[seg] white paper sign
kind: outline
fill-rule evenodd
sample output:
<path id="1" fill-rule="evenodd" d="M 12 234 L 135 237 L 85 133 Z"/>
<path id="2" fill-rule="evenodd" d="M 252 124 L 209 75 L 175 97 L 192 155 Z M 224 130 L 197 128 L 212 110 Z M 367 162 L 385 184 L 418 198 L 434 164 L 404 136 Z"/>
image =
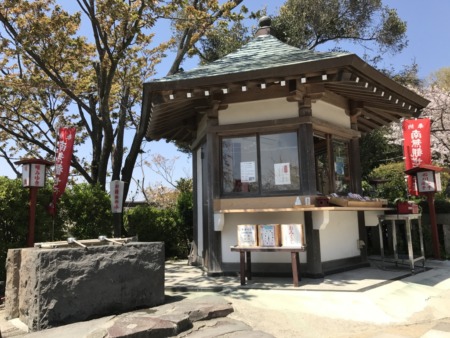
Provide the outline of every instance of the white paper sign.
<path id="1" fill-rule="evenodd" d="M 22 182 L 24 187 L 44 187 L 45 181 L 46 168 L 44 164 L 37 164 L 34 163 L 30 164 L 26 164 L 22 166 Z"/>
<path id="2" fill-rule="evenodd" d="M 256 175 L 255 162 L 251 161 L 249 162 L 242 162 L 240 163 L 241 175 L 241 182 L 248 182 L 248 183 L 252 182 L 256 182 Z"/>
<path id="3" fill-rule="evenodd" d="M 124 182 L 122 181 L 116 180 L 111 182 L 110 187 L 111 201 L 112 213 L 122 213 L 123 203 Z"/>
<path id="4" fill-rule="evenodd" d="M 290 163 L 276 163 L 274 165 L 275 181 L 275 185 L 284 185 L 291 184 L 290 165 Z"/>
<path id="5" fill-rule="evenodd" d="M 417 172 L 417 183 L 419 192 L 435 192 L 436 188 L 433 171 L 424 171 L 422 172 Z"/>
<path id="6" fill-rule="evenodd" d="M 30 176 L 30 164 L 26 164 L 22 165 L 22 183 L 23 187 L 29 187 L 30 185 L 30 180 L 29 182 Z"/>

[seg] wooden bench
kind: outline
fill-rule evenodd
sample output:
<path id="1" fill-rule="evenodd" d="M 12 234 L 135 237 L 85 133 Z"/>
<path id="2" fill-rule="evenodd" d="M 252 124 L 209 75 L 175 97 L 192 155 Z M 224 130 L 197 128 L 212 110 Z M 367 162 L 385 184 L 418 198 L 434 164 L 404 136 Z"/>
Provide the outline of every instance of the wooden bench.
<path id="1" fill-rule="evenodd" d="M 291 252 L 291 263 L 292 267 L 293 283 L 295 287 L 298 287 L 300 278 L 299 275 L 300 271 L 299 256 L 299 252 L 303 252 L 306 251 L 306 247 L 253 247 L 231 246 L 230 248 L 232 252 L 240 252 L 240 273 L 241 285 L 246 285 L 246 278 L 251 281 L 251 252 Z"/>

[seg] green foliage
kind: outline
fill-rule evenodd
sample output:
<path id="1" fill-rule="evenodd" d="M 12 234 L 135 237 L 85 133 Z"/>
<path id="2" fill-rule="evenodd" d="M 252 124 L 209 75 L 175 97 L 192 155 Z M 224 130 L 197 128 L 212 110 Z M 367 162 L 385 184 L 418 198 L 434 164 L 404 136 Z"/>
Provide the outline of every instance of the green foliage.
<path id="1" fill-rule="evenodd" d="M 177 188 L 180 192 L 177 201 L 176 206 L 179 217 L 180 224 L 181 230 L 183 237 L 181 240 L 188 245 L 193 239 L 193 179 L 180 179 L 177 183 Z"/>
<path id="2" fill-rule="evenodd" d="M 35 242 L 44 242 L 64 240 L 71 236 L 79 239 L 96 238 L 100 235 L 111 235 L 112 231 L 110 197 L 98 186 L 91 186 L 87 184 L 81 184 L 67 189 L 57 206 L 57 216 L 54 220 L 46 211 L 51 200 L 52 190 L 49 183 L 47 186 L 38 190 L 35 221 Z M 0 281 L 5 280 L 5 262 L 8 249 L 26 247 L 29 222 L 29 189 L 22 187 L 22 182 L 19 178 L 14 180 L 4 177 L 0 177 Z"/>
<path id="3" fill-rule="evenodd" d="M 407 187 L 405 178 L 406 174 L 403 172 L 405 171 L 404 162 L 398 162 L 394 163 L 389 163 L 378 167 L 371 171 L 367 179 L 377 179 L 385 181 L 385 182 L 378 185 L 375 190 L 375 194 L 377 197 L 386 198 L 392 203 L 396 200 L 418 200 L 423 212 L 428 213 L 428 204 L 423 196 L 408 196 L 407 191 Z M 445 213 L 450 212 L 450 204 L 445 187 L 449 186 L 450 176 L 448 173 L 441 172 L 441 177 L 442 191 L 435 194 L 435 206 L 436 212 Z"/>
<path id="4" fill-rule="evenodd" d="M 127 233 L 132 236 L 138 235 L 139 241 L 161 241 L 165 242 L 165 253 L 167 258 L 186 258 L 189 252 L 189 245 L 193 238 L 193 183 L 192 179 L 180 179 L 177 183 L 177 187 L 179 194 L 175 207 L 167 207 L 163 209 L 150 206 L 140 206 L 126 211 L 124 217 L 124 223 Z"/>
<path id="5" fill-rule="evenodd" d="M 165 243 L 165 250 L 166 258 L 173 257 L 186 257 L 187 255 L 185 245 L 184 247 L 180 245 L 180 241 L 183 237 L 180 229 L 178 216 L 175 208 L 170 208 L 160 209 L 150 206 L 139 206 L 125 212 L 124 217 L 124 225 L 127 232 L 130 236 L 138 236 L 139 241 L 146 242 L 157 242 L 161 241 Z"/>
<path id="6" fill-rule="evenodd" d="M 4 263 L 6 259 L 7 249 L 26 246 L 26 241 L 28 218 L 27 190 L 22 187 L 21 180 L 11 180 L 4 177 L 0 177 L 0 261 L 2 265 L 0 268 L 0 281 L 5 281 L 5 276 Z"/>
<path id="7" fill-rule="evenodd" d="M 48 183 L 47 186 L 39 189 L 38 193 L 36 209 L 35 239 L 35 242 L 44 242 L 58 240 L 62 239 L 64 236 L 64 231 L 62 222 L 52 218 L 48 212 L 48 207 L 52 198 L 52 188 Z"/>
<path id="8" fill-rule="evenodd" d="M 440 213 L 450 213 L 450 200 L 445 198 L 442 198 L 438 193 L 434 196 L 436 197 L 434 201 L 435 212 L 439 214 Z M 419 203 L 420 206 L 423 213 L 429 213 L 429 208 L 428 201 L 425 199 Z"/>
<path id="9" fill-rule="evenodd" d="M 422 82 L 418 75 L 418 64 L 414 62 L 410 65 L 404 65 L 400 71 L 397 69 L 392 68 L 388 69 L 380 69 L 384 74 L 403 86 L 412 86 L 418 88 L 421 86 Z"/>
<path id="10" fill-rule="evenodd" d="M 390 163 L 381 165 L 370 172 L 369 179 L 381 179 L 386 180 L 386 182 L 378 185 L 376 188 L 376 196 L 388 199 L 391 202 L 398 198 L 407 198 L 407 189 L 405 179 L 405 174 L 404 172 L 405 168 L 403 162 L 398 162 L 394 163 Z"/>
<path id="11" fill-rule="evenodd" d="M 360 156 L 362 172 L 362 176 L 365 180 L 373 170 L 379 166 L 388 162 L 396 162 L 402 159 L 403 153 L 402 147 L 399 145 L 390 144 L 384 135 L 388 132 L 386 128 L 381 129 L 377 129 L 363 136 L 360 141 Z"/>
<path id="12" fill-rule="evenodd" d="M 299 48 L 306 49 L 314 49 L 319 45 L 332 41 L 338 42 L 342 39 L 364 45 L 368 43 L 374 43 L 380 54 L 373 58 L 379 58 L 386 52 L 399 53 L 406 45 L 406 23 L 399 18 L 396 11 L 383 5 L 381 0 L 363 0 L 359 1 L 347 0 L 287 0 L 280 9 L 278 16 L 274 17 L 272 25 L 275 29 L 276 34 L 279 39 Z"/>
<path id="13" fill-rule="evenodd" d="M 44 242 L 62 240 L 72 237 L 79 239 L 85 239 L 96 238 L 100 235 L 112 236 L 113 231 L 110 198 L 99 185 L 80 184 L 67 188 L 57 206 L 57 215 L 54 220 L 46 211 L 51 198 L 51 188 L 50 183 L 47 187 L 39 189 L 36 209 L 35 242 Z M 165 241 L 166 257 L 187 257 L 189 250 L 189 246 L 193 236 L 193 184 L 192 179 L 182 179 L 177 182 L 177 188 L 180 192 L 175 206 L 170 208 L 162 209 L 151 207 L 139 207 L 126 211 L 124 217 L 125 227 L 130 235 L 138 235 L 140 241 Z M 29 206 L 29 190 L 22 187 L 21 179 L 12 180 L 5 177 L 0 177 L 0 281 L 5 279 L 5 262 L 8 249 L 26 247 L 27 242 Z"/>
<path id="14" fill-rule="evenodd" d="M 444 67 L 436 71 L 431 74 L 430 79 L 432 84 L 439 87 L 448 92 L 450 92 L 450 67 Z"/>
<path id="15" fill-rule="evenodd" d="M 100 185 L 96 185 L 92 186 L 84 183 L 78 184 L 67 190 L 61 199 L 58 208 L 58 216 L 62 222 L 64 222 L 66 232 L 68 237 L 74 237 L 78 239 L 88 239 L 97 238 L 102 234 L 111 238 L 113 231 L 110 196 L 104 192 Z"/>
<path id="16" fill-rule="evenodd" d="M 90 184 L 100 183 L 105 188 L 108 175 L 130 183 L 135 165 L 142 148 L 149 116 L 140 116 L 140 105 L 143 81 L 154 77 L 157 65 L 167 56 L 166 51 L 171 47 L 176 48 L 170 69 L 171 74 L 178 71 L 181 63 L 195 43 L 219 21 L 228 22 L 236 16 L 234 9 L 240 5 L 243 0 L 220 3 L 216 1 L 115 1 L 106 0 L 84 1 L 59 1 L 49 0 L 15 1 L 0 1 L 0 27 L 1 32 L 0 71 L 0 116 L 2 123 L 0 134 L 0 152 L 21 155 L 31 154 L 43 158 L 54 158 L 57 127 L 64 125 L 73 125 L 77 127 L 76 146 L 82 144 L 90 149 L 91 157 L 78 157 L 76 151 L 71 162 L 72 168 Z M 173 36 L 156 24 L 163 20 L 173 22 L 180 34 Z M 124 135 L 130 135 L 134 138 L 129 148 L 124 148 Z M 126 184 L 125 196 L 129 188 Z"/>
<path id="17" fill-rule="evenodd" d="M 230 53 L 235 51 L 250 40 L 249 29 L 248 27 L 244 26 L 242 22 L 236 22 L 231 26 L 226 22 L 221 22 L 205 36 L 199 40 L 199 47 L 196 48 L 194 52 L 200 57 L 201 64 L 210 63 L 223 57 Z"/>

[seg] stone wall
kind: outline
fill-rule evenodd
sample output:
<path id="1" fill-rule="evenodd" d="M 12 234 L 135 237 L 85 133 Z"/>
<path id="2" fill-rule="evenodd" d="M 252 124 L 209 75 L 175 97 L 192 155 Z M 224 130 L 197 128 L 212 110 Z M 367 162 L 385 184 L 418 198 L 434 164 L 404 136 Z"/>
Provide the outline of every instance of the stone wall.
<path id="1" fill-rule="evenodd" d="M 112 314 L 120 313 L 140 308 L 156 306 L 164 303 L 164 243 L 156 242 L 154 243 L 131 243 L 124 245 L 105 245 L 99 246 L 51 249 L 31 248 L 9 250 L 6 263 L 7 273 L 5 292 L 5 308 L 8 319 L 18 318 L 29 327 L 30 331 L 35 331 Z"/>

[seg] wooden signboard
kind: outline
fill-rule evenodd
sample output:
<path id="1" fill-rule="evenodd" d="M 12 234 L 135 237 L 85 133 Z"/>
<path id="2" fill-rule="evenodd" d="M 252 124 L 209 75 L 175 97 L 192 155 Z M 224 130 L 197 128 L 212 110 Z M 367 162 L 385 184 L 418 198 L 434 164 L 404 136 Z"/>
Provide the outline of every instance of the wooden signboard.
<path id="1" fill-rule="evenodd" d="M 243 225 L 239 225 L 237 226 L 237 230 L 238 246 L 249 247 L 257 246 L 257 225 L 249 224 L 245 224 Z"/>
<path id="2" fill-rule="evenodd" d="M 305 246 L 303 224 L 281 224 L 281 242 L 282 246 L 291 247 L 301 247 Z"/>
<path id="3" fill-rule="evenodd" d="M 258 225 L 258 242 L 259 246 L 264 247 L 276 247 L 281 245 L 280 230 L 280 225 L 278 224 L 265 224 L 261 225 Z"/>

